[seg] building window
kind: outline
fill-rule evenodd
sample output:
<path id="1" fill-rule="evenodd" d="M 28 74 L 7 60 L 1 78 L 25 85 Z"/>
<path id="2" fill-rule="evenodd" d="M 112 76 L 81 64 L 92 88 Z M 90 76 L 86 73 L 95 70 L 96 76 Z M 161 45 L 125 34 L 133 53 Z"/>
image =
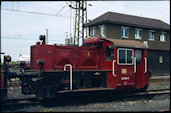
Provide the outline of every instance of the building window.
<path id="1" fill-rule="evenodd" d="M 151 29 L 148 34 L 148 40 L 152 40 L 152 42 L 155 38 L 155 31 L 151 31 Z"/>
<path id="2" fill-rule="evenodd" d="M 162 64 L 163 62 L 163 56 L 159 56 L 159 63 Z"/>
<path id="3" fill-rule="evenodd" d="M 140 29 L 136 28 L 135 31 L 135 39 L 142 39 L 142 29 Z"/>
<path id="4" fill-rule="evenodd" d="M 105 36 L 104 33 L 104 25 L 99 26 L 100 28 L 100 36 L 104 37 Z"/>
<path id="5" fill-rule="evenodd" d="M 91 36 L 95 36 L 96 32 L 96 27 L 92 27 L 91 29 L 90 27 L 90 34 Z"/>
<path id="6" fill-rule="evenodd" d="M 128 38 L 129 34 L 129 28 L 127 27 L 121 27 L 121 37 L 124 38 Z"/>
<path id="7" fill-rule="evenodd" d="M 90 36 L 93 36 L 93 28 L 90 28 Z"/>
<path id="8" fill-rule="evenodd" d="M 119 48 L 118 51 L 118 55 L 117 59 L 118 57 L 117 61 L 119 65 L 133 65 L 133 51 L 134 50 L 130 49 Z"/>
<path id="9" fill-rule="evenodd" d="M 161 32 L 160 35 L 160 41 L 162 42 L 166 42 L 166 32 Z"/>

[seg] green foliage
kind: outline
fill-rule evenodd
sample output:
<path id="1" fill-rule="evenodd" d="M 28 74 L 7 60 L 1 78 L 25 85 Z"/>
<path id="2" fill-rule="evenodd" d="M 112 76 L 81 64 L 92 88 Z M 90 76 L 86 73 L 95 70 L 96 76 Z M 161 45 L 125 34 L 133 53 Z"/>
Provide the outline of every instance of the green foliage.
<path id="1" fill-rule="evenodd" d="M 7 66 L 8 64 L 10 69 L 14 70 L 18 70 L 19 68 L 19 66 L 20 62 L 18 61 L 12 61 L 10 62 L 9 63 L 9 64 L 7 62 Z M 3 63 L 1 63 L 1 69 L 3 67 Z"/>
<path id="2" fill-rule="evenodd" d="M 50 108 L 51 109 L 48 109 L 44 112 L 52 112 L 54 111 Z"/>
<path id="3" fill-rule="evenodd" d="M 18 70 L 19 68 L 19 66 L 20 62 L 18 61 L 11 61 L 10 63 L 9 61 L 10 69 L 14 70 Z"/>
<path id="4" fill-rule="evenodd" d="M 19 61 L 12 61 L 8 64 L 13 65 L 19 65 Z"/>

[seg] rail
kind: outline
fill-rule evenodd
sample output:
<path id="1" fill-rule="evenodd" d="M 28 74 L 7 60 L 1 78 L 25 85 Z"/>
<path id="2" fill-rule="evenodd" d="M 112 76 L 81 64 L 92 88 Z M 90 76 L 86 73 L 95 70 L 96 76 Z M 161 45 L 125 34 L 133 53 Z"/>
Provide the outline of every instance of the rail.
<path id="1" fill-rule="evenodd" d="M 170 89 L 169 88 L 167 89 L 162 89 L 152 90 L 148 90 L 145 92 L 141 92 L 137 95 L 159 95 L 166 94 L 170 94 Z"/>
<path id="2" fill-rule="evenodd" d="M 110 94 L 110 92 L 106 94 L 108 95 L 103 94 L 105 95 L 101 98 L 109 100 L 112 93 L 112 100 L 113 102 L 113 98 L 116 97 L 117 97 L 116 99 L 123 99 L 121 98 L 126 99 L 128 98 L 126 97 L 133 98 L 131 99 L 139 98 L 148 99 L 148 97 L 157 95 L 170 95 L 170 88 L 168 89 L 160 89 L 152 90 L 148 90 L 144 92 L 140 92 L 134 93 L 136 92 L 128 93 L 116 93 L 114 96 L 112 91 Z M 22 105 L 26 104 L 29 105 L 27 104 L 34 105 L 41 105 L 42 103 L 40 102 L 43 102 L 38 100 L 34 97 L 21 97 L 17 98 L 4 100 L 6 101 L 2 103 L 3 108 L 4 106 L 8 106 L 8 108 L 10 104 L 10 106 L 14 106 L 16 107 L 17 105 L 21 105 L 22 103 Z M 65 99 L 66 95 L 62 95 L 60 96 L 65 98 L 57 98 L 58 100 L 58 102 L 67 102 L 68 104 L 68 101 L 59 101 L 59 99 Z M 87 99 L 85 95 L 84 94 L 84 98 L 77 98 L 78 99 L 81 101 L 82 99 L 84 99 L 82 100 Z M 93 101 L 99 100 L 99 98 L 95 99 L 97 98 L 94 98 Z M 77 96 L 82 95 L 82 93 L 77 94 L 79 95 L 74 95 Z M 56 103 L 55 98 L 54 101 L 53 100 L 51 100 L 49 101 L 51 102 L 53 101 L 54 102 L 55 100 Z M 118 98 L 118 97 L 119 94 L 120 98 Z M 73 102 L 75 101 L 71 101 L 69 102 Z M 96 97 L 98 97 L 97 95 Z M 54 103 L 53 104 L 54 107 Z M 47 100 L 46 101 L 47 103 Z"/>
<path id="3" fill-rule="evenodd" d="M 65 64 L 64 67 L 64 71 L 66 71 L 66 67 L 69 66 L 70 68 L 70 90 L 72 90 L 72 65 L 70 64 Z"/>

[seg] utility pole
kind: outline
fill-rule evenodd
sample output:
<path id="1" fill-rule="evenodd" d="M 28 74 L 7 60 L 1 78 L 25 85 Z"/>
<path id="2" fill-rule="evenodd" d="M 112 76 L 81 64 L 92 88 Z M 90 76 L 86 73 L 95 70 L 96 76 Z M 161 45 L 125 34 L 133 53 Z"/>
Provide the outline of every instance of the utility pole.
<path id="1" fill-rule="evenodd" d="M 46 30 L 46 41 L 45 41 L 47 45 L 48 43 L 48 29 L 44 29 Z"/>
<path id="2" fill-rule="evenodd" d="M 85 27 L 85 24 L 87 24 L 87 1 L 83 0 L 76 0 L 76 3 L 74 8 L 72 5 L 69 5 L 71 8 L 76 9 L 75 16 L 75 20 L 74 35 L 74 45 L 75 45 L 79 46 L 80 38 L 82 39 L 82 44 L 83 42 L 85 37 L 87 37 L 87 27 Z M 86 32 L 86 36 L 84 35 Z"/>
<path id="3" fill-rule="evenodd" d="M 73 40 L 71 31 L 72 23 L 72 8 L 70 6 L 70 31 L 69 35 L 71 35 L 69 37 L 70 45 L 73 45 Z M 72 5 L 72 0 L 71 3 Z"/>

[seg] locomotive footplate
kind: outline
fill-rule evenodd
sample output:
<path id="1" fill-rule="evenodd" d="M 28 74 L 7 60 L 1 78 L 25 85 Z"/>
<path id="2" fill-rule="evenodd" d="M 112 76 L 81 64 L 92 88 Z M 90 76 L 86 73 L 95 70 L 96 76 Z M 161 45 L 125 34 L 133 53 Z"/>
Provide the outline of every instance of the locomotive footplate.
<path id="1" fill-rule="evenodd" d="M 30 90 L 30 94 L 31 93 L 35 93 L 38 99 L 54 98 L 56 94 L 56 93 L 69 92 L 78 92 L 87 91 L 91 91 L 96 90 L 94 91 L 107 90 L 107 79 L 106 72 L 102 71 L 73 71 L 72 74 L 73 74 L 72 79 L 72 91 L 70 88 L 70 71 L 46 71 L 44 72 L 43 72 L 37 77 L 28 78 L 27 81 L 27 89 L 25 85 L 21 88 Z M 29 92 L 24 92 L 28 94 L 29 94 Z M 26 78 L 25 76 L 24 78 Z"/>
<path id="2" fill-rule="evenodd" d="M 72 87 L 73 91 L 75 89 L 94 88 L 92 87 L 103 87 L 101 88 L 107 87 L 106 82 L 107 84 L 106 80 L 106 76 L 105 72 L 89 71 L 73 71 L 72 82 Z M 70 73 L 69 71 L 63 72 L 64 71 L 60 72 L 57 72 L 48 71 L 44 72 L 44 78 L 43 76 L 44 81 L 44 85 L 50 87 L 54 87 L 58 88 L 56 89 L 57 91 L 66 90 L 70 90 L 70 86 L 69 88 L 70 82 Z M 98 76 L 97 74 L 98 72 Z"/>
<path id="3" fill-rule="evenodd" d="M 68 97 L 69 96 L 79 96 L 83 95 L 86 96 L 90 95 L 94 95 L 99 94 L 97 95 L 102 94 L 110 94 L 115 92 L 113 88 L 82 88 L 84 89 L 79 89 L 69 90 L 57 91 L 56 93 L 56 97 L 58 97 L 63 96 L 61 97 L 66 96 Z"/>

